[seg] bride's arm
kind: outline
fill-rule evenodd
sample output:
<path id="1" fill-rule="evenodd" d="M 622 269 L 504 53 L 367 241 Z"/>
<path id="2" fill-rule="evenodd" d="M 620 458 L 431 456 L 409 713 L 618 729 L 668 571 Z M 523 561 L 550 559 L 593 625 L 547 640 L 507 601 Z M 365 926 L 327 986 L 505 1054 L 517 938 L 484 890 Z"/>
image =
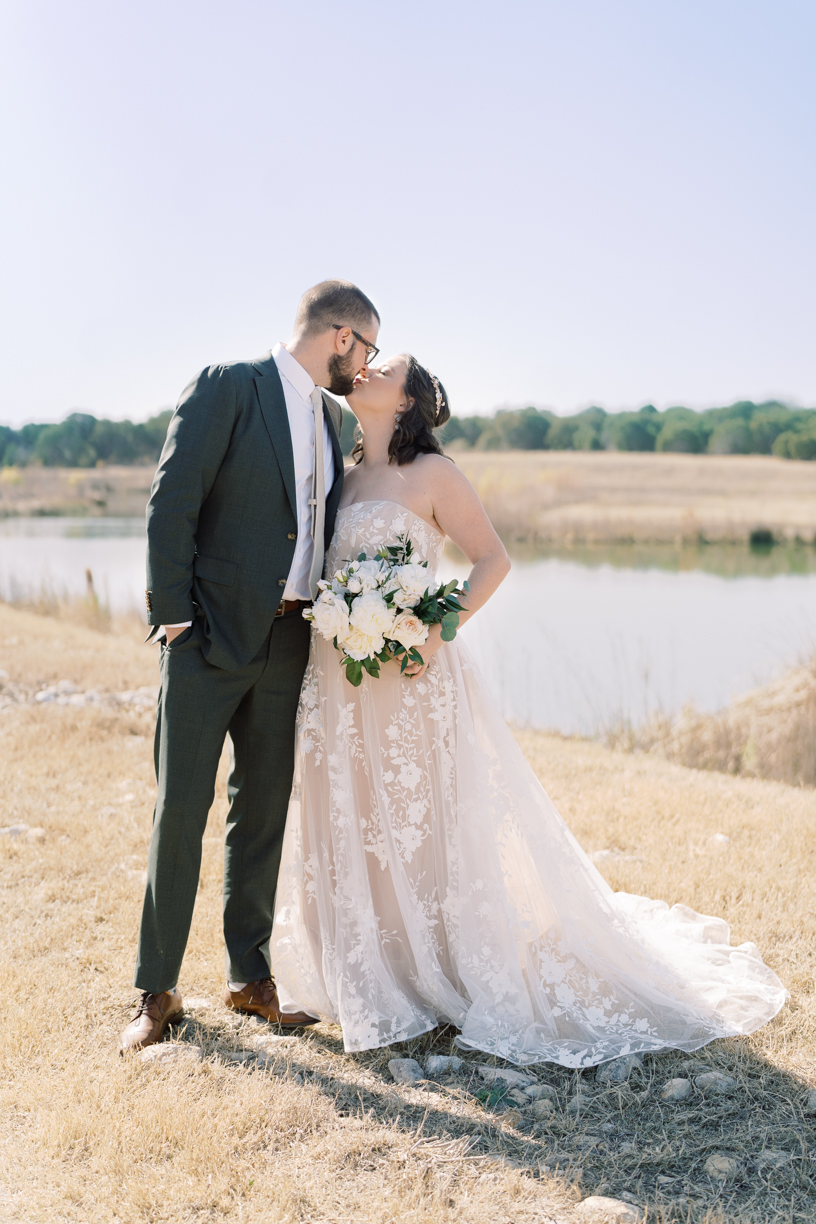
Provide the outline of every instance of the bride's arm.
<path id="1" fill-rule="evenodd" d="M 452 462 L 444 457 L 428 456 L 424 461 L 423 482 L 433 504 L 433 515 L 440 527 L 471 563 L 472 568 L 468 576 L 469 590 L 466 601 L 466 609 L 460 616 L 460 626 L 485 604 L 509 572 L 510 562 L 504 546 L 495 531 L 473 486 Z M 442 645 L 441 628 L 434 625 L 421 651 L 426 663 Z M 419 675 L 426 667 L 406 668 L 407 674 Z"/>

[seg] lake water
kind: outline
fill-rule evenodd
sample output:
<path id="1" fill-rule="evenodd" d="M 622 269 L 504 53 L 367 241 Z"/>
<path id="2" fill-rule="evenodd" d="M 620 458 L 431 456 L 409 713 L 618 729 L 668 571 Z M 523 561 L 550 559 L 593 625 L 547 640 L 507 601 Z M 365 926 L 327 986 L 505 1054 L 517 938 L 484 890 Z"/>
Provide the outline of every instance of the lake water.
<path id="1" fill-rule="evenodd" d="M 681 570 L 675 554 L 617 547 L 607 553 L 515 558 L 511 574 L 488 605 L 462 631 L 508 719 L 520 725 L 591 735 L 622 718 L 638 723 L 655 710 L 673 714 L 689 701 L 710 712 L 754 686 L 769 680 L 816 649 L 816 554 L 811 550 L 753 554 L 733 548 L 686 557 Z M 38 518 L 0 520 L 0 593 L 8 595 L 14 587 L 84 593 L 86 568 L 92 571 L 97 591 L 118 612 L 143 608 L 145 537 L 143 519 L 90 519 Z M 445 555 L 444 576 L 465 577 L 468 563 L 454 555 Z"/>

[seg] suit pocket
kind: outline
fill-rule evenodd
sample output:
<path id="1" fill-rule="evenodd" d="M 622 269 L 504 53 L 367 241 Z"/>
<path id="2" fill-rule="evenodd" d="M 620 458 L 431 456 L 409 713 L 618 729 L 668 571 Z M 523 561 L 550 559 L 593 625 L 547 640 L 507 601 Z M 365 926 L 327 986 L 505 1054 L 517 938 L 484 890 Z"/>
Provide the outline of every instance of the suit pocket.
<path id="1" fill-rule="evenodd" d="M 196 578 L 217 583 L 222 585 L 229 586 L 233 585 L 238 569 L 238 564 L 232 561 L 201 556 L 195 556 L 193 570 Z"/>

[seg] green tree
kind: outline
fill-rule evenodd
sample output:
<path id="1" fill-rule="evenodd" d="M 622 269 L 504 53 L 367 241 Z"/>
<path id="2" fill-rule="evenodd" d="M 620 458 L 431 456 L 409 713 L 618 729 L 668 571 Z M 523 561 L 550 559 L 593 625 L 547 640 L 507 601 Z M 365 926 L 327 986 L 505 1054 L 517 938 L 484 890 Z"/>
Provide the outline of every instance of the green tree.
<path id="1" fill-rule="evenodd" d="M 708 451 L 713 454 L 743 454 L 750 453 L 752 446 L 752 438 L 751 431 L 746 421 L 740 418 L 721 421 L 715 428 L 708 439 Z"/>

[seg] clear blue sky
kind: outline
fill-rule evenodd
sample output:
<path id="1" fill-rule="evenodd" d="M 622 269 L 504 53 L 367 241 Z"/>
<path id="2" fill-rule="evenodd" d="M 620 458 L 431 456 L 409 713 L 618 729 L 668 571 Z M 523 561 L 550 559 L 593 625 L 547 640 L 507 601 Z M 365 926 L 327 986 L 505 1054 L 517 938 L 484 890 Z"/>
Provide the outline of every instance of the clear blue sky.
<path id="1" fill-rule="evenodd" d="M 774 396 L 816 405 L 816 70 L 816 4 L 811 0 L 446 0 L 341 4 L 320 0 L 139 0 L 4 0 L 0 9 L 0 93 L 3 189 L 0 195 L 0 422 L 57 419 L 73 409 L 138 420 L 173 402 L 194 371 L 211 362 L 256 356 L 289 333 L 299 293 L 319 279 L 337 275 L 357 281 L 380 306 L 385 352 L 410 349 L 446 383 L 456 412 L 488 411 L 500 404 L 534 403 L 568 413 L 582 406 L 703 405 Z"/>

